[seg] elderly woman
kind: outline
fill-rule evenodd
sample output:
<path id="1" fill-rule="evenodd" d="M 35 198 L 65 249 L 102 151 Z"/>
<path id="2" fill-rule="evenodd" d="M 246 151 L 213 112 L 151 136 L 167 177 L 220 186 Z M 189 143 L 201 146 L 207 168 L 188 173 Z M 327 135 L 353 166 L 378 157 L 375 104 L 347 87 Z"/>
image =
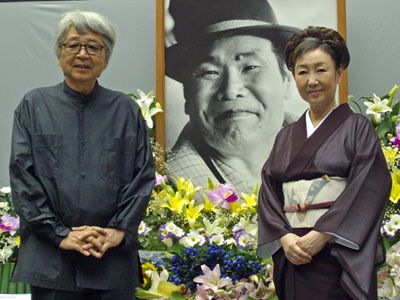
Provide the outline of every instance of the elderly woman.
<path id="1" fill-rule="evenodd" d="M 286 64 L 293 75 L 300 94 L 310 107 L 297 122 L 286 127 L 278 134 L 272 151 L 262 171 L 263 182 L 259 196 L 259 243 L 258 254 L 263 257 L 274 256 L 274 278 L 279 299 L 377 299 L 375 262 L 382 258 L 382 252 L 378 245 L 380 227 L 391 186 L 391 180 L 379 142 L 369 121 L 362 115 L 353 113 L 347 104 L 337 105 L 335 98 L 336 88 L 341 79 L 350 59 L 344 39 L 334 30 L 321 27 L 309 27 L 290 38 L 285 50 Z"/>
<path id="2" fill-rule="evenodd" d="M 137 228 L 144 214 L 154 182 L 154 169 L 147 127 L 138 106 L 125 94 L 107 89 L 98 84 L 97 79 L 107 65 L 115 42 L 115 33 L 109 21 L 100 15 L 92 12 L 73 11 L 65 14 L 57 26 L 55 48 L 59 63 L 66 80 L 54 86 L 36 89 L 25 95 L 15 112 L 10 163 L 10 176 L 14 203 L 21 220 L 21 246 L 13 280 L 31 284 L 32 300 L 71 299 L 121 300 L 134 299 L 134 290 L 139 281 Z"/>

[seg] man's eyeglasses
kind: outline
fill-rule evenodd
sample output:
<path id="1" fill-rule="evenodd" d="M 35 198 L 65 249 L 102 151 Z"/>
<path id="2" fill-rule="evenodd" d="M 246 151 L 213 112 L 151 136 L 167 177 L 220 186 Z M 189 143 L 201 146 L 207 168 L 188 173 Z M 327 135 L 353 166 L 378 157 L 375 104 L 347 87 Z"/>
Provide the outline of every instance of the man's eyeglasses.
<path id="1" fill-rule="evenodd" d="M 101 45 L 97 43 L 83 44 L 76 42 L 68 42 L 63 44 L 63 49 L 67 52 L 72 54 L 76 54 L 80 52 L 82 47 L 84 47 L 85 51 L 90 55 L 100 55 L 104 47 Z"/>

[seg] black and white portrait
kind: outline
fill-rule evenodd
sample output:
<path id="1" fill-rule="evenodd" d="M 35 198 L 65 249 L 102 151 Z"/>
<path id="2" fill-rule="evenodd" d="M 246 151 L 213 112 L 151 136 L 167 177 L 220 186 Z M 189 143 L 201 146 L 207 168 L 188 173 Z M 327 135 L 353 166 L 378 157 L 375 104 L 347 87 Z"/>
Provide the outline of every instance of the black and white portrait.
<path id="1" fill-rule="evenodd" d="M 337 28 L 337 0 L 311 1 L 307 0 L 171 0 L 165 3 L 166 16 L 165 21 L 166 51 L 165 55 L 166 71 L 165 85 L 166 97 L 166 146 L 172 149 L 172 155 L 168 162 L 168 175 L 172 178 L 179 176 L 192 180 L 196 186 L 207 186 L 208 177 L 215 183 L 230 183 L 240 191 L 250 191 L 259 180 L 262 166 L 268 156 L 277 133 L 286 124 L 293 122 L 305 111 L 306 107 L 298 94 L 293 79 L 284 62 L 284 48 L 288 38 L 295 32 L 309 25 Z"/>

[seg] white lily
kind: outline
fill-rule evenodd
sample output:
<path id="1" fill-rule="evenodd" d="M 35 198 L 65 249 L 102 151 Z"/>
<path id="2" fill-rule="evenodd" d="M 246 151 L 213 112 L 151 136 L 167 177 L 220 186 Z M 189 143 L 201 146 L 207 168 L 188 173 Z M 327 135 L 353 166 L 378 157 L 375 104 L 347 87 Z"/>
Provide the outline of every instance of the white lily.
<path id="1" fill-rule="evenodd" d="M 4 187 L 0 188 L 0 193 L 3 194 L 10 194 L 11 192 L 11 188 L 9 187 Z"/>
<path id="2" fill-rule="evenodd" d="M 138 89 L 137 91 L 139 95 L 139 98 L 135 99 L 140 108 L 147 125 L 149 128 L 153 128 L 154 124 L 153 123 L 152 116 L 153 116 L 159 112 L 162 112 L 161 106 L 157 101 L 156 103 L 155 98 L 153 94 L 153 91 L 151 91 L 147 94 L 142 91 L 142 90 Z M 155 106 L 156 107 L 150 108 L 154 102 L 155 102 Z"/>
<path id="3" fill-rule="evenodd" d="M 389 100 L 387 99 L 382 99 L 374 94 L 373 93 L 373 97 L 372 101 L 365 101 L 364 103 L 367 107 L 366 113 L 375 116 L 378 122 L 380 121 L 381 115 L 383 113 L 392 111 L 392 109 L 388 105 Z"/>

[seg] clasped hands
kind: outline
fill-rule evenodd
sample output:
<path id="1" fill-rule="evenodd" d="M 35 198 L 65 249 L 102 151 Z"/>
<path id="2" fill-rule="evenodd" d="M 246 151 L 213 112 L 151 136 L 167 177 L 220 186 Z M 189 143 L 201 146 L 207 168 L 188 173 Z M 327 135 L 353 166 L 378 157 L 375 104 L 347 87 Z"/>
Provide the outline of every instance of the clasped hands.
<path id="1" fill-rule="evenodd" d="M 78 227 L 73 227 L 67 236 L 60 243 L 59 247 L 64 250 L 72 250 L 77 251 L 85 256 L 93 256 L 99 259 L 105 254 L 107 250 L 120 244 L 124 238 L 125 234 L 123 230 L 111 228 L 104 228 L 96 226 L 82 226 Z"/>
<path id="2" fill-rule="evenodd" d="M 297 236 L 296 234 L 290 233 L 285 235 L 280 238 L 280 243 L 282 246 L 286 257 L 292 264 L 296 265 L 300 265 L 309 263 L 312 261 L 312 257 L 321 251 L 321 250 L 325 245 L 332 237 L 330 234 L 320 232 L 313 230 L 307 234 L 301 237 Z"/>

